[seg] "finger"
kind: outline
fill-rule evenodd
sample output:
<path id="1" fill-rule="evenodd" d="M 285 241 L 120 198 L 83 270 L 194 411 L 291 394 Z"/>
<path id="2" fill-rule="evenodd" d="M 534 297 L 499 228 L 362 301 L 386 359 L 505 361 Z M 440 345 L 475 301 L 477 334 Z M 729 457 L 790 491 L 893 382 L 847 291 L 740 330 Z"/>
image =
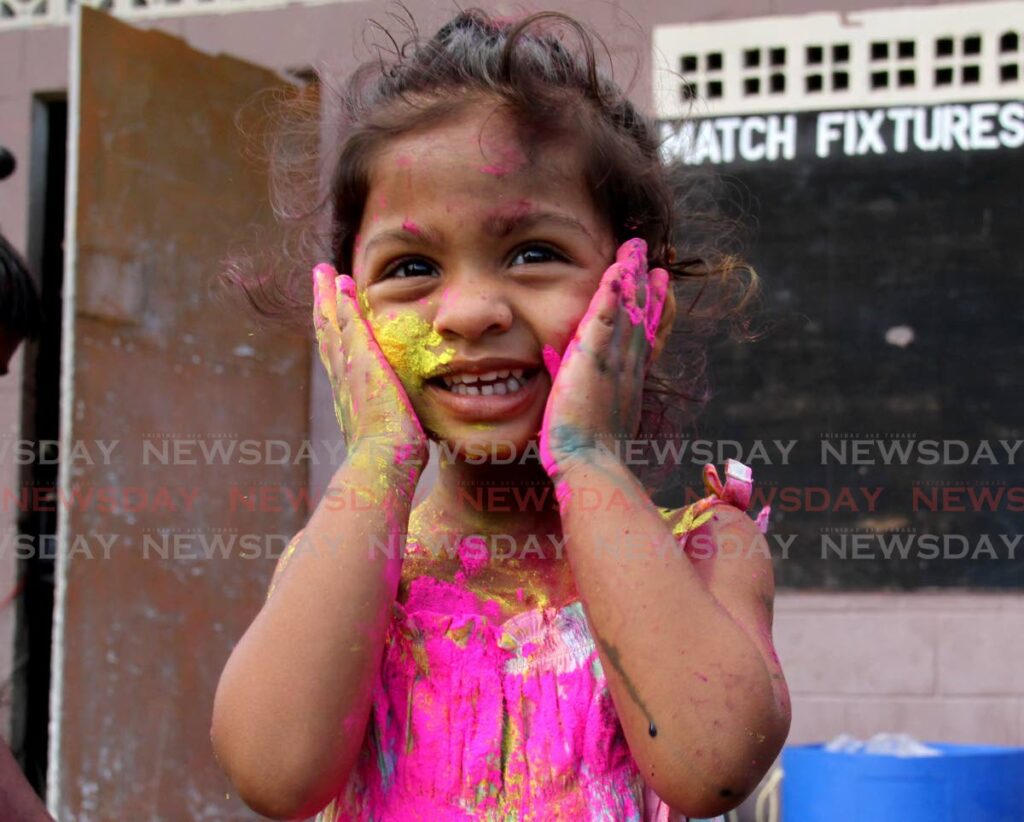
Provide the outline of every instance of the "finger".
<path id="1" fill-rule="evenodd" d="M 320 357 L 322 362 L 330 375 L 337 377 L 341 344 L 337 321 L 336 294 L 335 279 L 337 275 L 333 267 L 328 264 L 320 264 L 313 269 L 314 297 L 314 308 L 313 317 Z"/>
<path id="2" fill-rule="evenodd" d="M 336 324 L 335 299 L 335 281 L 338 275 L 335 269 L 330 264 L 321 263 L 313 268 L 314 320 L 314 324 L 317 329 L 326 324 Z"/>
<path id="3" fill-rule="evenodd" d="M 645 241 L 640 238 L 631 238 L 622 244 L 618 249 L 616 255 L 616 262 L 621 264 L 635 266 L 641 263 L 646 264 L 647 252 L 647 246 Z"/>
<path id="4" fill-rule="evenodd" d="M 314 321 L 320 357 L 332 386 L 335 413 L 340 430 L 346 439 L 351 435 L 353 414 L 351 399 L 344 387 L 344 355 L 338 326 L 336 272 L 330 264 L 320 264 L 313 269 L 314 297 Z"/>
<path id="5" fill-rule="evenodd" d="M 664 308 L 669 281 L 669 274 L 663 269 L 654 269 L 649 276 L 649 299 L 648 306 L 644 314 L 644 323 L 634 329 L 638 350 L 643 349 L 643 356 L 638 356 L 635 362 L 636 373 L 642 380 L 649 371 L 653 363 L 658 330 Z M 639 335 L 642 328 L 643 340 Z"/>
<path id="6" fill-rule="evenodd" d="M 337 327 L 344 343 L 347 334 L 353 325 L 359 325 L 357 321 L 362 319 L 354 280 L 349 275 L 336 275 L 333 284 L 335 300 L 334 305 Z"/>
<path id="7" fill-rule="evenodd" d="M 626 370 L 636 378 L 641 376 L 648 354 L 649 347 L 646 336 L 646 310 L 638 304 L 638 287 L 635 279 L 630 279 L 628 272 L 624 277 L 622 295 L 622 315 L 628 319 L 627 332 L 621 335 L 617 345 L 618 350 L 623 348 L 623 338 L 625 347 L 618 355 L 622 364 L 621 368 Z"/>
<path id="8" fill-rule="evenodd" d="M 576 337 L 577 347 L 591 353 L 599 369 L 603 371 L 610 367 L 613 359 L 617 360 L 615 346 L 617 335 L 621 335 L 621 301 L 623 287 L 621 266 L 616 262 L 607 269 L 578 328 Z"/>
<path id="9" fill-rule="evenodd" d="M 624 285 L 633 295 L 633 301 L 641 310 L 645 309 L 648 303 L 648 277 L 647 246 L 645 241 L 639 238 L 632 238 L 621 245 L 617 252 L 617 261 L 622 267 L 624 275 Z M 642 317 L 635 317 L 634 324 L 642 321 Z"/>
<path id="10" fill-rule="evenodd" d="M 654 346 L 666 299 L 669 285 L 669 274 L 665 269 L 657 268 L 650 272 L 650 301 L 646 319 L 646 334 L 648 342 L 652 347 Z"/>
<path id="11" fill-rule="evenodd" d="M 377 366 L 389 367 L 385 356 L 376 339 L 372 324 L 366 315 L 360 295 L 353 279 L 347 275 L 339 275 L 335 282 L 337 317 L 342 349 L 348 356 L 347 361 L 359 358 L 362 372 L 368 374 Z"/>

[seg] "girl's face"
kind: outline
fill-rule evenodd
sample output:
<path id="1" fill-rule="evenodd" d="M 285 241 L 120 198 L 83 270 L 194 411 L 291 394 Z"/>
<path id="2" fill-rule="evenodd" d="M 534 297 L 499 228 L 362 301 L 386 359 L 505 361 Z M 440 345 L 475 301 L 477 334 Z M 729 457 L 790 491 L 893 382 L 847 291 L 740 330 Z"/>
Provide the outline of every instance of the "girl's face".
<path id="1" fill-rule="evenodd" d="M 507 117 L 481 104 L 454 121 L 392 140 L 373 165 L 368 198 L 353 257 L 353 273 L 379 344 L 399 376 L 426 431 L 467 453 L 520 453 L 539 430 L 551 382 L 542 360 L 546 346 L 563 353 L 585 312 L 605 269 L 614 260 L 614 236 L 584 188 L 578 153 L 569 145 L 551 145 L 528 162 Z"/>

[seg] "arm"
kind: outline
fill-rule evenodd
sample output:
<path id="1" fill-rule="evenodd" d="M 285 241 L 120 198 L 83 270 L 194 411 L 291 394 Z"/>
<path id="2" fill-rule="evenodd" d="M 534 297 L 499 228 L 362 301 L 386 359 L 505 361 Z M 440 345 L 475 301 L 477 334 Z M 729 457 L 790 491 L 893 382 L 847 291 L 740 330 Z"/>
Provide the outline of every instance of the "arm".
<path id="1" fill-rule="evenodd" d="M 712 817 L 736 807 L 755 788 L 783 746 L 791 723 L 786 683 L 771 643 L 772 568 L 768 545 L 750 518 L 731 506 L 716 506 L 711 520 L 688 535 L 693 558 L 680 550 L 668 526 L 630 471 L 606 453 L 591 459 L 565 462 L 560 478 L 565 492 L 562 511 L 568 555 L 630 749 L 647 782 L 668 805 L 691 816 Z M 573 504 L 574 492 L 589 489 L 586 511 Z M 593 500 L 626 499 L 626 505 L 593 505 Z"/>
<path id="2" fill-rule="evenodd" d="M 753 789 L 785 741 L 790 720 L 785 685 L 770 646 L 770 623 L 766 611 L 772 592 L 770 557 L 755 524 L 738 512 L 727 516 L 725 505 L 689 539 L 695 558 L 683 554 L 646 492 L 608 446 L 613 440 L 635 436 L 639 427 L 644 378 L 665 343 L 674 317 L 674 299 L 667 272 L 658 268 L 648 273 L 644 241 L 633 239 L 619 247 L 615 263 L 608 268 L 559 365 L 552 369 L 553 383 L 541 428 L 540 455 L 559 497 L 568 555 L 630 750 L 649 785 L 669 805 L 690 816 L 709 817 L 735 807 Z M 698 562 L 736 540 L 729 554 Z M 586 510 L 575 502 L 583 495 L 589 501 Z"/>
<path id="3" fill-rule="evenodd" d="M 338 276 L 327 265 L 314 270 L 315 321 L 321 357 L 334 387 L 336 414 L 349 446 L 348 456 L 307 524 L 281 558 L 265 604 L 229 658 L 216 691 L 210 736 L 217 758 L 245 802 L 261 814 L 278 819 L 306 817 L 322 809 L 345 783 L 363 742 L 375 680 L 379 674 L 386 632 L 398 586 L 412 497 L 427 455 L 426 437 L 402 387 L 376 343 L 367 321 L 361 316 L 352 279 Z"/>
<path id="4" fill-rule="evenodd" d="M 218 759 L 244 801 L 260 814 L 279 819 L 309 816 L 321 809 L 345 782 L 361 747 L 369 714 L 374 681 L 380 667 L 385 635 L 400 575 L 402 539 L 406 533 L 412 492 L 381 496 L 382 505 L 350 506 L 353 489 L 372 489 L 382 481 L 375 461 L 350 458 L 333 477 L 330 490 L 282 560 L 270 597 L 232 653 L 220 679 L 214 703 L 211 738 Z M 395 488 L 409 479 L 405 475 L 388 478 Z"/>

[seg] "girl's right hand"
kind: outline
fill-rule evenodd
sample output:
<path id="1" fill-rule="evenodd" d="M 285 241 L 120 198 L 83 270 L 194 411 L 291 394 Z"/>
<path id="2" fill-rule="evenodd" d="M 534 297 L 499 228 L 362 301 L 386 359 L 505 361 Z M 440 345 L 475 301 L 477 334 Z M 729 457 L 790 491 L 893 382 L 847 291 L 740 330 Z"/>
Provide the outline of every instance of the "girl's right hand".
<path id="1" fill-rule="evenodd" d="M 427 437 L 400 381 L 383 354 L 359 305 L 354 279 L 340 274 L 329 264 L 319 264 L 313 270 L 314 322 L 320 357 L 327 371 L 333 390 L 336 415 L 350 454 L 365 448 L 404 473 L 410 469 L 419 470 L 426 464 L 428 453 Z"/>

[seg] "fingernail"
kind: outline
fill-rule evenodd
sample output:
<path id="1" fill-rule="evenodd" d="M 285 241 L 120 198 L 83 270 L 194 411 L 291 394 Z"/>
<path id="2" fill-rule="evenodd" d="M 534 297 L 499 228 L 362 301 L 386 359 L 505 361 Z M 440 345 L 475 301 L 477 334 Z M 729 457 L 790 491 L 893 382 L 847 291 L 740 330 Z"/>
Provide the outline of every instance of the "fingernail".
<path id="1" fill-rule="evenodd" d="M 631 238 L 624 243 L 620 248 L 617 257 L 618 261 L 625 263 L 631 262 L 638 265 L 646 260 L 647 246 L 646 241 L 641 238 Z"/>
<path id="2" fill-rule="evenodd" d="M 313 269 L 312 275 L 315 283 L 319 277 L 336 276 L 332 266 L 327 263 L 318 263 Z"/>
<path id="3" fill-rule="evenodd" d="M 352 298 L 356 298 L 356 289 L 354 281 L 350 276 L 342 274 L 336 276 L 335 283 L 337 290 Z"/>

